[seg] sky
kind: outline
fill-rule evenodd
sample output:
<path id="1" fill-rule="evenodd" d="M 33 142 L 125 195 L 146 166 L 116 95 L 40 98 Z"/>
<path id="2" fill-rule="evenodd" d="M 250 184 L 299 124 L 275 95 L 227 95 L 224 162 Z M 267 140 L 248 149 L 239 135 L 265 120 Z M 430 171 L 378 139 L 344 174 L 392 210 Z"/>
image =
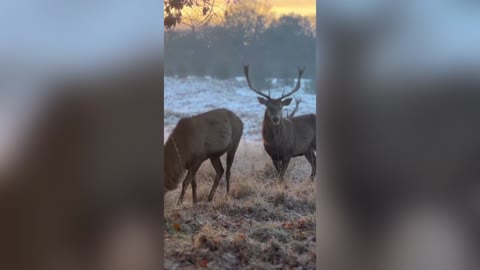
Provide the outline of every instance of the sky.
<path id="1" fill-rule="evenodd" d="M 316 0 L 269 0 L 272 5 L 272 10 L 276 13 L 280 15 L 289 13 L 293 12 L 301 15 L 309 17 L 315 15 L 316 11 Z"/>
<path id="2" fill-rule="evenodd" d="M 315 24 L 316 4 L 316 0 L 259 0 L 271 5 L 271 11 L 278 17 L 287 14 L 295 13 L 296 14 L 308 17 L 313 24 Z M 223 10 L 225 9 L 227 1 L 230 1 L 230 6 L 232 3 L 238 2 L 245 1 L 243 0 L 211 0 L 212 2 L 214 1 L 214 9 L 217 14 L 223 14 Z M 185 16 L 190 12 L 191 8 L 184 8 L 183 12 Z M 184 29 L 185 25 L 181 24 L 176 28 L 180 29 Z"/>
<path id="3" fill-rule="evenodd" d="M 309 17 L 314 16 L 316 12 L 316 0 L 264 0 L 269 3 L 270 3 L 272 7 L 272 11 L 278 15 L 282 15 L 292 13 L 292 12 L 301 15 Z M 216 4 L 222 7 L 224 2 L 225 4 L 225 0 L 216 0 Z M 235 0 L 239 2 L 243 0 Z"/>

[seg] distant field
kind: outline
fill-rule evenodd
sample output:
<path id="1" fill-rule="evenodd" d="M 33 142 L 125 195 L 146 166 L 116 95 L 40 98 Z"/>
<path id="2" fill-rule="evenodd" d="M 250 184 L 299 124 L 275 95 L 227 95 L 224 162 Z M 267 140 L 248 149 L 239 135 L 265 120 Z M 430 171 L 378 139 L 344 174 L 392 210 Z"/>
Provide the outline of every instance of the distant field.
<path id="1" fill-rule="evenodd" d="M 232 110 L 241 118 L 244 123 L 243 139 L 250 141 L 261 142 L 261 124 L 263 120 L 265 107 L 258 103 L 256 94 L 248 88 L 243 78 L 227 80 L 220 80 L 196 77 L 180 78 L 165 77 L 164 110 L 165 142 L 168 135 L 181 117 L 194 115 L 200 113 L 217 108 L 226 108 Z M 304 86 L 308 80 L 302 78 L 302 89 L 293 95 L 302 99 L 297 115 L 316 112 L 316 95 L 305 93 Z M 284 89 L 287 91 L 292 87 L 271 88 L 271 93 L 272 97 L 279 97 Z M 292 111 L 295 106 L 295 102 L 292 102 L 290 106 L 286 107 L 287 111 Z"/>
<path id="2" fill-rule="evenodd" d="M 315 185 L 310 180 L 310 166 L 305 158 L 301 157 L 292 159 L 284 183 L 280 184 L 270 159 L 263 149 L 260 132 L 264 108 L 258 104 L 254 93 L 244 87 L 244 83 L 238 80 L 220 81 L 205 79 L 183 79 L 165 78 L 165 139 L 180 117 L 195 114 L 216 107 L 226 107 L 237 113 L 245 123 L 244 138 L 240 144 L 232 170 L 230 194 L 226 196 L 225 176 L 220 182 L 212 202 L 205 201 L 212 186 L 215 173 L 209 161 L 204 163 L 197 174 L 198 187 L 197 192 L 199 203 L 192 205 L 191 187 L 187 190 L 184 203 L 180 206 L 176 205 L 180 193 L 181 183 L 178 189 L 167 194 L 165 198 L 165 216 L 166 220 L 165 243 L 165 269 L 198 269 L 204 267 L 211 269 L 315 269 Z M 315 95 L 298 93 L 303 99 L 298 113 L 315 112 Z M 272 90 L 272 95 L 280 94 L 281 90 Z M 221 160 L 225 168 L 225 156 Z"/>

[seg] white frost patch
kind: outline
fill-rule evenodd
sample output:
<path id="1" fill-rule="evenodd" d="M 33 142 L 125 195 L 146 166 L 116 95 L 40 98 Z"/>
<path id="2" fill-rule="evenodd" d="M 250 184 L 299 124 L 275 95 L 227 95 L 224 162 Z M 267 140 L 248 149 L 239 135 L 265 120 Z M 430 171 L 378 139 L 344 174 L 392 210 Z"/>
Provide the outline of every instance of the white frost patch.
<path id="1" fill-rule="evenodd" d="M 194 115 L 218 108 L 225 108 L 231 110 L 239 116 L 244 124 L 243 139 L 248 141 L 257 142 L 261 142 L 261 126 L 263 119 L 265 107 L 257 102 L 256 94 L 248 88 L 244 79 L 237 78 L 230 80 L 218 80 L 209 78 L 193 77 L 190 76 L 186 78 L 181 78 L 165 77 L 164 104 L 164 141 L 166 139 L 181 117 L 190 116 Z M 304 84 L 309 80 L 302 80 L 302 84 L 301 88 L 294 96 L 302 99 L 298 111 L 296 115 L 311 113 L 316 113 L 316 95 L 305 92 Z M 289 87 L 271 88 L 271 96 L 275 98 L 280 96 L 283 90 L 290 91 Z M 295 102 L 293 100 L 290 106 L 286 107 L 285 115 L 293 110 L 295 106 Z"/>

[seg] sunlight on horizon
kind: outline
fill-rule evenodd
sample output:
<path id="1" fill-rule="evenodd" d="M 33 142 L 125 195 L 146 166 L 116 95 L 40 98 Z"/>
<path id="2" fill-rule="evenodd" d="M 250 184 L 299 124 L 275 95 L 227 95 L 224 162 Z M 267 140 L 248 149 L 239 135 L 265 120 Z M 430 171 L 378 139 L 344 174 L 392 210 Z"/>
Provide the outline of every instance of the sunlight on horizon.
<path id="1" fill-rule="evenodd" d="M 276 13 L 277 16 L 279 16 L 292 13 L 310 17 L 311 16 L 316 14 L 316 0 L 266 0 L 265 2 L 271 4 L 272 8 L 272 12 Z M 226 0 L 216 0 L 216 6 L 224 8 Z M 241 2 L 243 0 L 237 0 L 237 2 Z"/>
<path id="2" fill-rule="evenodd" d="M 271 10 L 270 10 L 275 17 L 279 17 L 283 15 L 294 14 L 304 16 L 308 18 L 314 26 L 315 25 L 316 5 L 316 1 L 312 0 L 266 0 L 265 2 L 271 5 Z M 214 9 L 216 14 L 223 14 L 226 6 L 226 0 L 215 0 L 215 4 Z M 187 7 L 183 9 L 184 14 L 189 14 L 193 10 Z M 182 23 L 176 27 L 179 29 L 183 29 L 187 27 Z M 215 24 L 214 21 L 216 20 L 212 20 L 211 23 Z M 237 0 L 237 2 L 241 2 L 243 0 Z M 194 11 L 193 14 L 197 13 L 199 12 Z M 234 3 L 229 5 L 235 5 Z M 201 19 L 198 20 L 201 21 Z"/>
<path id="3" fill-rule="evenodd" d="M 267 3 L 271 4 L 272 8 L 271 11 L 278 16 L 294 13 L 300 15 L 310 17 L 316 14 L 316 0 L 266 0 Z M 216 0 L 217 6 L 223 7 L 226 0 Z M 239 2 L 243 0 L 237 0 Z"/>
<path id="4" fill-rule="evenodd" d="M 288 0 L 273 0 L 269 1 L 272 5 L 272 11 L 279 15 L 283 15 L 293 13 L 308 17 L 316 15 L 316 1 L 310 0 L 300 0 L 296 1 Z"/>

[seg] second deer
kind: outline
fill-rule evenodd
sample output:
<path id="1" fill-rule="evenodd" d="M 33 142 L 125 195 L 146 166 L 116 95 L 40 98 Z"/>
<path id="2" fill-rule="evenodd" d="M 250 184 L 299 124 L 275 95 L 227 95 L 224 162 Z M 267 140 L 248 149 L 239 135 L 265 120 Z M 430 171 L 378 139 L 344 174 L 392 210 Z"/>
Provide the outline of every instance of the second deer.
<path id="1" fill-rule="evenodd" d="M 249 77 L 249 65 L 244 65 L 244 72 L 249 88 L 259 95 L 258 102 L 266 107 L 262 129 L 262 135 L 264 147 L 266 151 L 271 158 L 281 180 L 283 181 L 285 172 L 292 157 L 305 156 L 312 168 L 311 175 L 311 179 L 313 182 L 316 172 L 316 114 L 309 114 L 293 117 L 283 118 L 282 113 L 283 107 L 290 105 L 292 98 L 288 98 L 300 89 L 301 79 L 304 69 L 298 69 L 298 78 L 295 86 L 288 94 L 282 93 L 281 97 L 275 99 L 254 88 L 251 83 Z"/>

